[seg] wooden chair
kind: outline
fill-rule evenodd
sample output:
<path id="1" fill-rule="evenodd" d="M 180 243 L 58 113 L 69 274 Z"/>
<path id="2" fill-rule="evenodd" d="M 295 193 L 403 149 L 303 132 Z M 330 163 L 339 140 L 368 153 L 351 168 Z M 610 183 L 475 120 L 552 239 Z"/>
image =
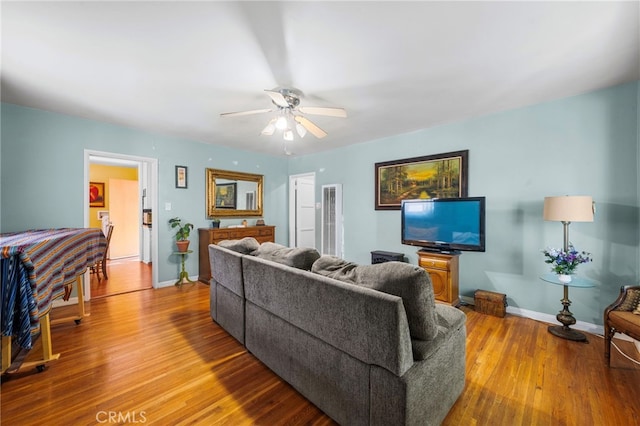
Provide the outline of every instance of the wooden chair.
<path id="1" fill-rule="evenodd" d="M 608 366 L 610 366 L 610 355 L 611 341 L 615 333 L 622 333 L 627 335 L 636 340 L 640 340 L 640 316 L 632 312 L 637 308 L 640 301 L 640 286 L 629 286 L 620 288 L 620 293 L 616 301 L 607 307 L 604 312 L 604 331 L 605 343 L 604 348 L 605 360 Z"/>
<path id="2" fill-rule="evenodd" d="M 92 273 L 96 273 L 99 283 L 101 279 L 100 276 L 100 271 L 101 269 L 106 281 L 108 278 L 106 266 L 108 253 L 110 242 L 114 227 L 114 225 L 110 224 L 107 226 L 106 245 L 105 250 L 103 256 L 95 265 L 90 268 Z"/>

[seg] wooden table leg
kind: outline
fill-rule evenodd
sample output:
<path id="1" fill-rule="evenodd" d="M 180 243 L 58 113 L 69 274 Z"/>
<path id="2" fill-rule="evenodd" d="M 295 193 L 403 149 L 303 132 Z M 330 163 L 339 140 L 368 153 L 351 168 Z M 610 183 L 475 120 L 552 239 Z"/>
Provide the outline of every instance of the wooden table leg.
<path id="1" fill-rule="evenodd" d="M 40 324 L 42 341 L 43 355 L 43 360 L 49 360 L 53 358 L 51 338 L 50 323 L 50 318 L 49 314 L 47 314 L 40 318 Z"/>
<path id="2" fill-rule="evenodd" d="M 83 318 L 91 314 L 85 313 L 83 284 L 82 275 L 80 275 L 76 278 L 76 282 L 78 305 L 78 315 L 69 317 L 60 318 L 50 321 L 53 325 L 73 320 L 78 324 L 80 323 Z"/>
<path id="3" fill-rule="evenodd" d="M 84 292 L 82 279 L 80 274 L 76 279 L 77 292 L 78 302 L 78 314 L 80 319 L 84 318 L 85 314 L 84 299 Z"/>
<path id="4" fill-rule="evenodd" d="M 12 342 L 11 341 L 11 336 L 6 336 L 2 335 L 2 367 L 1 372 L 3 373 L 10 367 L 11 363 L 11 351 L 12 353 L 11 346 Z"/>

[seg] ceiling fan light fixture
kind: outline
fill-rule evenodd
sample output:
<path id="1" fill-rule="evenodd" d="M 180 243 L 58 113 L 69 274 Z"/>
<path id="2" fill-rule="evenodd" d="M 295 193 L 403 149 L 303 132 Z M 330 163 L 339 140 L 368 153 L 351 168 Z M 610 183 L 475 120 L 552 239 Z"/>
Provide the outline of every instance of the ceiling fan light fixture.
<path id="1" fill-rule="evenodd" d="M 300 103 L 302 96 L 302 92 L 294 88 L 276 88 L 274 89 L 265 91 L 271 99 L 275 108 L 224 113 L 220 114 L 223 117 L 243 116 L 276 111 L 277 115 L 271 119 L 265 128 L 261 131 L 261 135 L 272 136 L 278 130 L 282 130 L 284 141 L 294 141 L 293 127 L 300 138 L 304 138 L 308 132 L 318 139 L 321 139 L 327 136 L 327 132 L 322 129 L 302 114 L 307 114 L 342 118 L 346 118 L 347 114 L 345 108 L 310 106 L 301 106 Z"/>
<path id="2" fill-rule="evenodd" d="M 307 134 L 307 130 L 299 123 L 296 123 L 296 130 L 300 138 L 305 138 L 303 137 Z"/>
<path id="3" fill-rule="evenodd" d="M 281 116 L 277 118 L 277 120 L 275 124 L 275 127 L 281 130 L 283 130 L 287 128 L 288 127 L 288 123 L 286 117 L 283 115 L 281 115 Z"/>

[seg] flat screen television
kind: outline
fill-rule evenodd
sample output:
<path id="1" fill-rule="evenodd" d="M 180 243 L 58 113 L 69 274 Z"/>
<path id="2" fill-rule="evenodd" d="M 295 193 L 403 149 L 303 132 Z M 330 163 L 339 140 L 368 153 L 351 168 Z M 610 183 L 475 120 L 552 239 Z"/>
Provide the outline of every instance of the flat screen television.
<path id="1" fill-rule="evenodd" d="M 469 251 L 485 252 L 485 197 L 422 199 L 403 200 L 401 206 L 401 233 L 402 244 L 423 247 L 428 250 L 446 252 Z"/>

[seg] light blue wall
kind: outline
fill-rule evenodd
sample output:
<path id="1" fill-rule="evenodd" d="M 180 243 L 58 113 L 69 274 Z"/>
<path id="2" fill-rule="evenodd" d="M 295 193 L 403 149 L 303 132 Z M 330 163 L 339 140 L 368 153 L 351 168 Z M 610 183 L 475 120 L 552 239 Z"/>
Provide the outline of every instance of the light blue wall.
<path id="1" fill-rule="evenodd" d="M 510 306 L 554 315 L 560 308 L 562 287 L 546 284 L 537 277 L 547 271 L 540 250 L 549 245 L 562 245 L 562 224 L 542 221 L 542 203 L 544 196 L 591 194 L 598 205 L 594 223 L 573 223 L 570 228 L 570 239 L 577 247 L 591 252 L 596 262 L 580 266 L 579 273 L 598 282 L 597 288 L 571 290 L 572 310 L 579 320 L 601 325 L 603 308 L 616 297 L 619 285 L 637 283 L 640 265 L 639 230 L 640 167 L 639 82 L 587 94 L 370 142 L 305 157 L 286 159 L 270 157 L 6 104 L 2 104 L 0 211 L 0 232 L 46 227 L 83 226 L 83 149 L 159 158 L 159 212 L 154 218 L 159 227 L 159 281 L 172 280 L 177 274 L 177 262 L 171 255 L 173 234 L 165 223 L 172 215 L 186 218 L 199 227 L 209 227 L 204 208 L 204 170 L 209 167 L 265 174 L 265 222 L 277 225 L 277 242 L 287 244 L 287 175 L 316 171 L 316 184 L 343 183 L 344 199 L 345 259 L 369 264 L 371 250 L 403 251 L 411 263 L 417 263 L 416 248 L 400 245 L 398 211 L 374 211 L 374 163 L 384 161 L 468 149 L 470 153 L 469 176 L 469 196 L 487 196 L 487 252 L 462 254 L 460 261 L 460 294 L 471 297 L 477 288 L 506 292 Z M 189 167 L 189 189 L 174 189 L 174 165 Z M 198 273 L 195 255 L 186 263 L 190 275 Z M 161 209 L 167 200 L 174 205 L 171 213 Z"/>
<path id="2" fill-rule="evenodd" d="M 594 223 L 575 223 L 570 226 L 570 238 L 577 248 L 591 252 L 596 262 L 580 266 L 579 273 L 599 282 L 594 289 L 571 289 L 572 311 L 579 320 L 601 325 L 603 308 L 615 299 L 620 285 L 637 283 L 639 267 L 638 108 L 638 82 L 583 95 L 374 141 L 320 154 L 290 159 L 289 174 L 316 172 L 316 185 L 343 183 L 345 246 L 344 258 L 360 263 L 369 263 L 371 250 L 385 250 L 405 253 L 410 262 L 417 263 L 416 248 L 400 244 L 400 216 L 398 211 L 374 211 L 374 164 L 378 162 L 469 149 L 469 196 L 487 196 L 487 244 L 485 253 L 464 253 L 460 259 L 460 295 L 471 297 L 477 288 L 507 293 L 510 306 L 554 315 L 561 309 L 562 287 L 544 283 L 537 277 L 548 271 L 540 251 L 547 246 L 562 247 L 562 224 L 542 221 L 542 205 L 545 196 L 566 195 L 591 195 L 598 205 Z"/>
<path id="3" fill-rule="evenodd" d="M 178 216 L 192 223 L 197 227 L 210 227 L 205 211 L 205 168 L 214 168 L 255 173 L 265 175 L 264 188 L 265 193 L 264 216 L 266 223 L 277 226 L 276 241 L 287 243 L 287 160 L 198 142 L 159 135 L 113 125 L 2 103 L 0 194 L 1 232 L 21 231 L 26 229 L 56 227 L 83 227 L 84 149 L 159 159 L 159 178 L 158 187 L 159 211 L 154 213 L 154 220 L 159 232 L 158 254 L 159 258 L 158 277 L 160 282 L 172 280 L 178 275 L 178 257 L 170 255 L 174 248 L 173 232 L 166 223 L 170 217 Z M 188 166 L 188 189 L 175 189 L 174 165 Z M 186 267 L 190 275 L 198 275 L 198 259 L 195 254 L 187 259 Z M 164 202 L 172 202 L 172 211 L 164 211 Z M 237 220 L 223 220 L 223 225 L 241 221 Z M 197 236 L 191 240 L 197 242 Z"/>

